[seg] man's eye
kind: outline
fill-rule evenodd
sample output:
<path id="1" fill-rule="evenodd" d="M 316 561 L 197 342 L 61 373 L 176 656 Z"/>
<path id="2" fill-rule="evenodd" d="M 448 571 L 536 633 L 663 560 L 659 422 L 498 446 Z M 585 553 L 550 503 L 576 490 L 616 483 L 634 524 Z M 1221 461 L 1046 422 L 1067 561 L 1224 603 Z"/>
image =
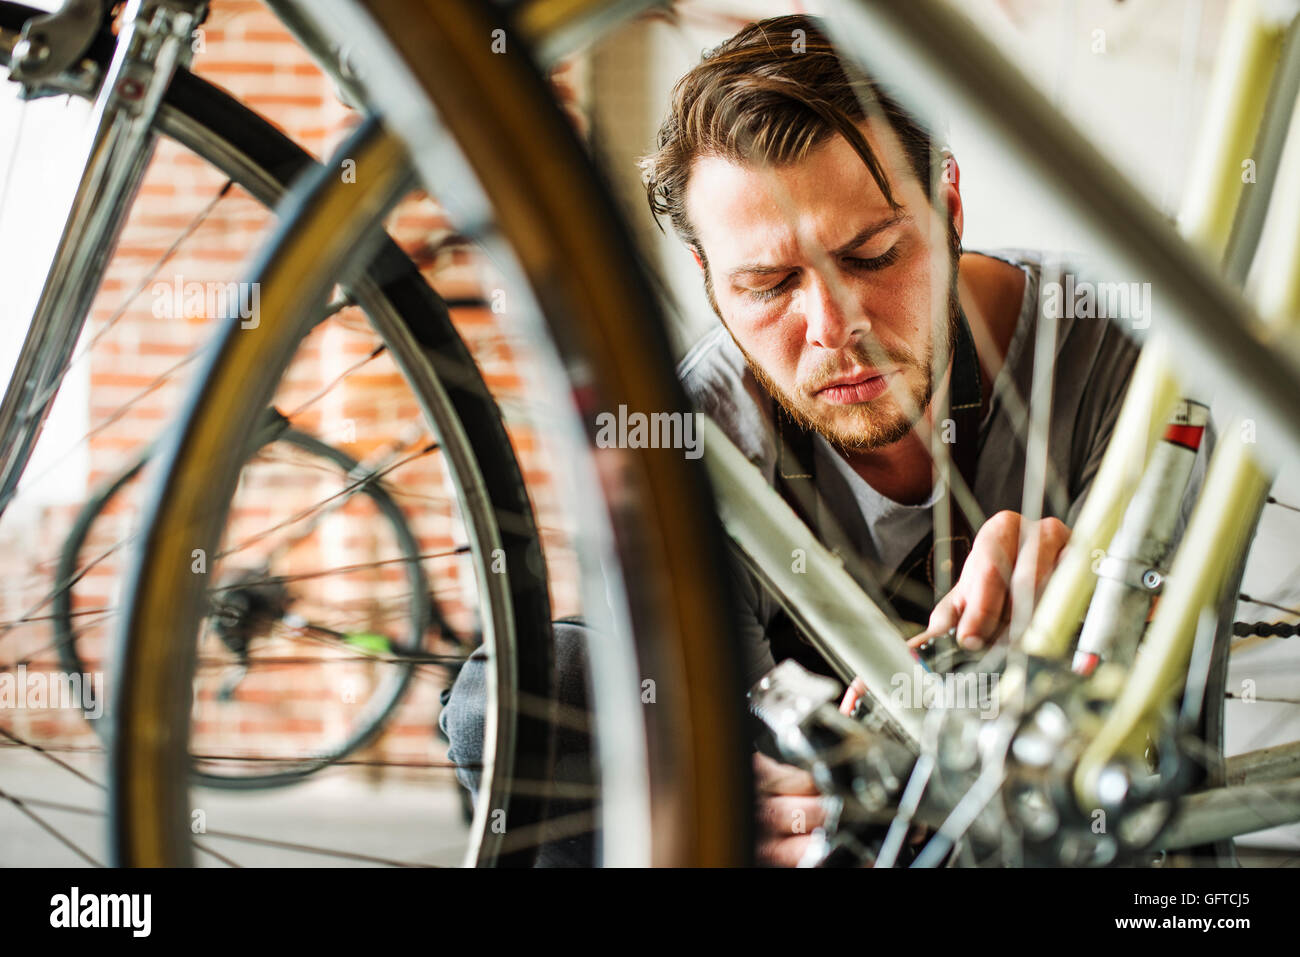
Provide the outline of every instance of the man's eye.
<path id="1" fill-rule="evenodd" d="M 761 290 L 749 290 L 750 297 L 759 301 L 765 301 L 773 299 L 787 290 L 795 283 L 797 276 L 795 273 L 791 273 L 779 283 L 771 287 Z"/>
<path id="2" fill-rule="evenodd" d="M 852 268 L 864 271 L 874 271 L 882 269 L 894 263 L 899 257 L 898 245 L 895 245 L 879 256 L 871 258 L 846 257 L 846 261 Z"/>

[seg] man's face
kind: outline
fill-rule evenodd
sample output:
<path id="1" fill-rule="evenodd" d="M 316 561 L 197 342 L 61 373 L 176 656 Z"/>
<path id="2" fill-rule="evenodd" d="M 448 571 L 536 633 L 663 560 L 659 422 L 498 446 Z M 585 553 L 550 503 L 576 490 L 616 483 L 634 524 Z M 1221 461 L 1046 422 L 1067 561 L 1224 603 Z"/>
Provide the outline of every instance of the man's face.
<path id="1" fill-rule="evenodd" d="M 760 381 L 798 422 L 845 449 L 868 450 L 891 444 L 908 435 L 933 394 L 934 302 L 938 296 L 949 346 L 957 312 L 954 278 L 961 203 L 953 183 L 948 189 L 952 223 L 939 222 L 920 183 L 902 161 L 893 162 L 869 123 L 861 127 L 886 170 L 899 211 L 890 207 L 858 153 L 837 133 L 793 165 L 762 168 L 707 156 L 695 162 L 687 195 L 687 212 L 701 243 L 714 306 Z"/>

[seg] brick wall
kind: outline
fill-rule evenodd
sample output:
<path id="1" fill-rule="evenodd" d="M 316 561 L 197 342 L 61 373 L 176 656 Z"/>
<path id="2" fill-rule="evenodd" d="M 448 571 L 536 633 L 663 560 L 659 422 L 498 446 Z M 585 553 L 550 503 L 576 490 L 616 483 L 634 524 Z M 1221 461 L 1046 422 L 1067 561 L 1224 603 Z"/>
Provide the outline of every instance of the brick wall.
<path id="1" fill-rule="evenodd" d="M 170 284 L 234 282 L 270 227 L 271 215 L 236 187 L 215 203 L 225 177 L 173 142 L 161 141 L 93 309 L 88 328 L 90 488 L 116 476 L 158 434 L 182 402 L 195 362 L 187 361 L 214 330 L 210 315 L 190 315 L 161 291 Z M 554 570 L 553 602 L 557 616 L 579 610 L 543 444 L 526 420 L 509 413 L 526 400 L 524 365 L 508 316 L 486 306 L 493 290 L 490 266 L 469 246 L 437 246 L 452 229 L 432 199 L 416 194 L 392 214 L 390 231 L 420 262 L 431 283 L 447 297 L 484 300 L 484 305 L 457 308 L 453 320 L 482 360 L 487 383 L 507 409 L 507 425 L 533 495 Z M 296 425 L 363 461 L 383 454 L 412 455 L 428 437 L 408 434 L 420 415 L 414 398 L 386 354 L 371 356 L 378 342 L 359 310 L 349 308 L 315 330 L 296 357 L 274 402 Z M 333 86 L 264 8 L 251 0 L 215 0 L 193 69 L 261 113 L 316 156 L 325 156 L 346 133 L 354 117 L 334 96 Z M 372 664 L 286 665 L 258 668 L 237 686 L 238 708 L 220 707 L 216 692 L 231 670 L 217 670 L 199 686 L 199 748 L 208 753 L 295 754 L 333 737 L 368 695 L 377 668 Z M 395 633 L 407 586 L 400 565 L 374 565 L 400 554 L 372 503 L 358 495 L 305 536 L 274 571 L 309 576 L 293 583 L 296 612 L 345 632 Z M 74 506 L 27 507 L 18 503 L 1 528 L 4 620 L 11 623 L 0 642 L 0 667 L 55 668 L 54 635 L 43 599 L 54 583 L 54 562 L 78 509 Z M 451 501 L 450 480 L 436 453 L 415 458 L 385 479 L 417 537 L 426 572 L 452 626 L 468 635 L 473 629 L 471 567 L 455 549 L 465 538 Z M 214 565 L 218 581 L 266 556 L 270 543 L 256 537 L 342 486 L 313 463 L 280 450 L 249 468 L 225 543 L 254 543 Z M 81 553 L 82 574 L 73 590 L 79 649 L 87 668 L 103 669 L 130 537 L 138 507 L 138 480 L 108 503 Z M 445 672 L 429 667 L 417 676 L 401 708 L 366 757 L 382 761 L 421 761 L 442 754 L 432 729 Z M 24 738 L 60 746 L 93 747 L 96 740 L 75 711 L 19 710 L 0 714 L 2 725 Z M 303 634 L 260 637 L 258 654 L 290 659 L 321 653 Z M 582 125 L 583 70 L 570 62 L 554 78 L 577 124 Z M 314 577 L 316 570 L 346 567 L 354 572 Z M 208 634 L 200 656 L 222 651 Z M 428 638 L 428 650 L 455 650 Z M 189 230 L 183 244 L 168 253 L 180 233 Z"/>

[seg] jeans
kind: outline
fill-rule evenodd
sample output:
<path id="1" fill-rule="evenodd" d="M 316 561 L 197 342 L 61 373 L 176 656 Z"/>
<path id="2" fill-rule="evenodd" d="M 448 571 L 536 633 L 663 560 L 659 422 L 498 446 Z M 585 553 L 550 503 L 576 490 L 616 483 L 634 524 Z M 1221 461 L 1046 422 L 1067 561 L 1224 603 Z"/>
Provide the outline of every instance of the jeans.
<path id="1" fill-rule="evenodd" d="M 594 866 L 599 837 L 595 801 L 590 796 L 596 785 L 590 732 L 574 726 L 573 716 L 589 715 L 588 654 L 589 628 L 573 620 L 564 620 L 553 623 L 557 676 L 557 699 L 563 715 L 557 723 L 555 760 L 551 780 L 563 789 L 572 788 L 579 796 L 552 797 L 536 866 Z M 449 742 L 448 757 L 457 767 L 457 778 L 476 797 L 480 775 L 474 768 L 481 765 L 484 739 L 488 658 L 481 647 L 463 665 L 439 718 L 439 725 Z"/>

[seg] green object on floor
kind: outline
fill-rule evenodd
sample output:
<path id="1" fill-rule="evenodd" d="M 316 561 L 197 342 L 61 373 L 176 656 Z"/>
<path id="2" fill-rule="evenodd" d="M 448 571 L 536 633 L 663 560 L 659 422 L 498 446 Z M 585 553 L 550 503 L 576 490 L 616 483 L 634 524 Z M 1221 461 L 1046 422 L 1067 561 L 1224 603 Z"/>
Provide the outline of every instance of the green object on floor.
<path id="1" fill-rule="evenodd" d="M 391 650 L 390 639 L 385 635 L 369 632 L 348 633 L 344 638 L 344 643 L 366 652 L 377 654 L 388 654 Z"/>

